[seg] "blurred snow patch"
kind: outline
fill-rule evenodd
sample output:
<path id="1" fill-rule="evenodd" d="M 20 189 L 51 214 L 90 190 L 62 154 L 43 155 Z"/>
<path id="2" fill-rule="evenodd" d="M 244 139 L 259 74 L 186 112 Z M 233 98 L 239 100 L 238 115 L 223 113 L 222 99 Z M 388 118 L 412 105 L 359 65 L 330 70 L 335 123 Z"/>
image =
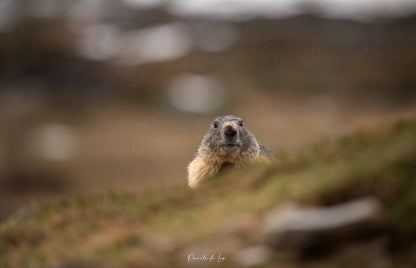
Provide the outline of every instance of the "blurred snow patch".
<path id="1" fill-rule="evenodd" d="M 131 7 L 138 8 L 150 8 L 157 7 L 163 3 L 164 3 L 164 0 L 122 0 L 125 4 Z"/>
<path id="2" fill-rule="evenodd" d="M 107 60 L 116 57 L 122 49 L 121 34 L 117 27 L 111 25 L 101 24 L 93 24 L 86 27 L 82 30 L 83 37 L 79 45 L 79 49 L 81 54 L 85 57 L 92 60 Z"/>
<path id="3" fill-rule="evenodd" d="M 105 21 L 135 21 L 138 13 L 130 12 L 132 8 L 142 9 L 151 8 L 159 8 L 181 17 L 200 18 L 241 21 L 256 17 L 277 18 L 292 16 L 312 12 L 327 17 L 344 18 L 360 20 L 369 20 L 383 16 L 404 16 L 416 13 L 416 0 L 278 0 L 172 0 L 122 0 L 118 1 L 110 0 L 77 0 L 73 1 L 53 0 L 0 0 L 0 32 L 6 25 L 10 25 L 28 15 L 37 17 L 54 18 L 60 18 L 68 16 L 70 20 L 79 20 L 92 22 Z"/>
<path id="4" fill-rule="evenodd" d="M 32 154 L 48 160 L 65 160 L 69 158 L 74 154 L 75 148 L 75 137 L 73 132 L 70 127 L 65 125 L 59 124 L 45 124 L 47 125 L 42 125 L 35 129 L 29 139 L 29 144 Z"/>
<path id="5" fill-rule="evenodd" d="M 122 64 L 133 65 L 137 65 L 145 63 L 173 60 L 186 55 L 190 50 L 192 46 L 192 41 L 188 33 L 181 24 L 170 24 L 148 27 L 141 30 L 122 32 L 118 27 L 107 24 L 93 24 L 81 30 L 82 37 L 79 47 L 80 54 L 91 60 L 115 60 Z M 73 24 L 74 28 L 79 28 L 79 25 Z"/>
<path id="6" fill-rule="evenodd" d="M 172 13 L 181 16 L 197 16 L 208 17 L 214 19 L 223 19 L 246 20 L 256 16 L 273 17 L 283 17 L 297 14 L 296 0 L 282 0 L 278 1 L 270 0 L 202 0 L 198 1 L 186 0 L 178 0 L 171 2 L 169 9 Z"/>
<path id="7" fill-rule="evenodd" d="M 272 0 L 201 0 L 197 1 L 189 0 L 176 0 L 170 2 L 169 9 L 172 13 L 182 16 L 198 16 L 207 17 L 213 19 L 221 19 L 244 20 L 259 16 L 269 18 L 286 17 L 301 14 L 309 11 L 304 9 L 305 7 L 314 7 L 314 10 L 319 14 L 330 17 L 358 19 L 358 20 L 367 19 L 381 15 L 394 16 L 403 16 L 416 12 L 416 1 L 412 0 L 311 0 L 307 1 L 303 0 L 282 0 L 278 1 Z"/>
<path id="8" fill-rule="evenodd" d="M 254 246 L 247 248 L 242 249 L 235 254 L 235 258 L 241 265 L 245 267 L 260 266 L 265 265 L 270 258 L 272 253 L 268 248 L 262 245 L 256 245 L 258 246 Z"/>
<path id="9" fill-rule="evenodd" d="M 225 92 L 219 83 L 218 80 L 211 77 L 191 74 L 183 74 L 174 78 L 168 85 L 168 97 L 171 104 L 177 109 L 181 111 L 195 113 L 206 113 L 211 112 L 219 108 L 226 100 Z"/>
<path id="10" fill-rule="evenodd" d="M 380 16 L 404 16 L 416 12 L 416 0 L 278 0 L 193 0 L 122 0 L 127 6 L 137 8 L 157 7 L 159 6 L 164 7 L 170 12 L 177 16 L 204 17 L 211 19 L 230 20 L 245 20 L 256 17 L 276 18 L 297 15 L 312 11 L 324 16 L 342 18 L 347 18 L 361 20 L 366 20 Z"/>
<path id="11" fill-rule="evenodd" d="M 187 54 L 191 48 L 191 41 L 189 35 L 180 24 L 167 24 L 165 25 L 149 27 L 142 30 L 129 32 L 126 34 L 124 42 L 125 45 L 122 52 L 121 62 L 132 65 L 150 62 L 154 62 L 171 60 L 179 58 Z"/>

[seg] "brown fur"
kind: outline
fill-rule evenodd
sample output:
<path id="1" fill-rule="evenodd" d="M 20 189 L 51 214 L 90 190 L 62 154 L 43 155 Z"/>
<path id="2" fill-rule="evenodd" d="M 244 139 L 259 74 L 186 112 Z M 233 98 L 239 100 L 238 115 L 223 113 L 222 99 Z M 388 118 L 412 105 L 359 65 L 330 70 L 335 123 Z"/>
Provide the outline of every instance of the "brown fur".
<path id="1" fill-rule="evenodd" d="M 269 160 L 272 152 L 266 147 L 258 142 L 254 135 L 252 134 L 243 126 L 242 119 L 234 116 L 224 116 L 216 118 L 213 122 L 209 131 L 205 136 L 198 149 L 195 157 L 188 166 L 188 185 L 193 188 L 197 187 L 204 179 L 217 173 L 231 166 L 242 167 L 255 160 Z"/>

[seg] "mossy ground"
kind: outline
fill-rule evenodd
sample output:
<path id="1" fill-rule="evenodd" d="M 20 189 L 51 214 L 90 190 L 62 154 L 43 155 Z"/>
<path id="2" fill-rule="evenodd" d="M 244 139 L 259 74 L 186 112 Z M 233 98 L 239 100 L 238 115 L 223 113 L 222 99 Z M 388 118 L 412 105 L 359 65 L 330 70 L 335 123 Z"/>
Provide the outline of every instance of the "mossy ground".
<path id="1" fill-rule="evenodd" d="M 264 213 L 281 204 L 288 202 L 299 202 L 309 205 L 330 205 L 363 196 L 374 196 L 380 199 L 386 207 L 394 229 L 395 243 L 392 250 L 392 263 L 399 267 L 401 262 L 414 263 L 416 218 L 416 118 L 407 118 L 388 125 L 373 129 L 362 129 L 340 139 L 322 141 L 293 153 L 280 152 L 272 163 L 267 165 L 258 163 L 245 169 L 235 170 L 213 178 L 196 190 L 191 190 L 185 185 L 150 190 L 134 193 L 111 191 L 100 195 L 84 196 L 53 202 L 36 204 L 15 214 L 0 225 L 0 267 L 73 267 L 131 267 L 168 266 L 181 267 L 186 263 L 187 252 L 205 248 L 215 251 L 232 254 L 239 248 L 259 241 L 259 220 Z M 233 265 L 230 254 L 228 266 Z"/>

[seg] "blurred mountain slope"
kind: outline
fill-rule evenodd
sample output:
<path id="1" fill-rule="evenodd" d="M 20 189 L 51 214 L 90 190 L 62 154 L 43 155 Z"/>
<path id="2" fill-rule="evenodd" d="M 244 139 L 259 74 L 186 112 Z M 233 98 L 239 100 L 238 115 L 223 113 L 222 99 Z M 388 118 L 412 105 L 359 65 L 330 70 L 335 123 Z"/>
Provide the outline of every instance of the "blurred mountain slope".
<path id="1" fill-rule="evenodd" d="M 258 164 L 239 170 L 234 170 L 209 180 L 197 190 L 191 190 L 182 185 L 143 191 L 138 193 L 110 191 L 106 194 L 80 196 L 52 203 L 39 203 L 21 210 L 0 225 L 0 266 L 5 267 L 162 267 L 168 265 L 172 267 L 184 267 L 191 252 L 219 252 L 227 258 L 225 265 L 229 267 L 240 267 L 238 254 L 242 248 L 255 244 L 265 244 L 265 238 L 262 233 L 262 218 L 273 208 L 294 202 L 311 207 L 329 206 L 362 197 L 375 197 L 384 208 L 389 228 L 381 233 L 381 238 L 388 243 L 356 244 L 359 254 L 349 258 L 347 264 L 355 266 L 366 265 L 373 267 L 382 261 L 384 267 L 403 267 L 403 264 L 415 265 L 416 181 L 416 119 L 412 117 L 371 129 L 362 129 L 334 141 L 323 141 L 306 147 L 293 153 L 278 152 L 276 161 L 268 165 Z M 263 267 L 274 267 L 279 264 L 294 267 L 330 267 L 340 263 L 349 254 L 342 250 L 316 259 L 290 259 L 275 257 L 272 261 L 263 263 Z"/>

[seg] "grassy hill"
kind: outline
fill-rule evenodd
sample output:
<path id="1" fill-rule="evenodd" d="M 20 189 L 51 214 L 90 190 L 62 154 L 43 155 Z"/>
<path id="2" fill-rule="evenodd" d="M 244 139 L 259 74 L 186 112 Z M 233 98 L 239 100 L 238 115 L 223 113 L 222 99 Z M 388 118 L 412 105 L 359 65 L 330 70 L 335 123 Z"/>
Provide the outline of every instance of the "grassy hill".
<path id="1" fill-rule="evenodd" d="M 213 178 L 196 190 L 191 190 L 185 185 L 133 193 L 109 191 L 105 194 L 72 198 L 54 202 L 35 204 L 20 211 L 0 224 L 0 267 L 186 267 L 189 254 L 220 254 L 226 258 L 222 263 L 197 262 L 193 265 L 205 267 L 210 266 L 240 267 L 238 254 L 242 248 L 266 243 L 261 230 L 263 217 L 271 210 L 281 205 L 294 202 L 310 207 L 328 206 L 365 196 L 371 196 L 380 200 L 387 214 L 389 229 L 380 237 L 385 243 L 362 242 L 354 244 L 354 253 L 342 249 L 318 258 L 275 258 L 264 263 L 262 267 L 274 267 L 280 264 L 285 267 L 345 267 L 353 265 L 369 265 L 373 267 L 399 267 L 416 265 L 416 235 L 416 132 L 416 118 L 408 118 L 373 129 L 362 129 L 336 140 L 325 140 L 309 146 L 294 153 L 280 152 L 272 163 L 268 165 L 258 163 L 245 169 L 233 170 Z"/>

